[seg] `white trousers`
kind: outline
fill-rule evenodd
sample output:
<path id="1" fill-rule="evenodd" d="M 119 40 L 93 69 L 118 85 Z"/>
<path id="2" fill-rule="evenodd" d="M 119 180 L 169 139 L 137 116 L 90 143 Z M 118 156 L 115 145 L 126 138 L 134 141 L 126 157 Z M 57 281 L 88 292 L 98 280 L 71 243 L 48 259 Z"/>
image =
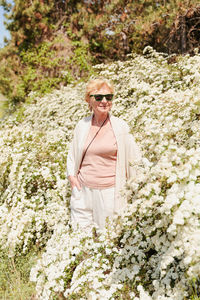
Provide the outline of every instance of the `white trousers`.
<path id="1" fill-rule="evenodd" d="M 113 187 L 105 189 L 94 189 L 82 186 L 82 188 L 80 191 L 75 187 L 72 191 L 70 206 L 71 206 L 71 220 L 73 228 L 86 228 L 90 229 L 93 224 L 97 225 L 99 229 L 103 229 L 105 227 L 107 218 L 112 218 L 114 211 L 114 200 L 115 188 Z"/>

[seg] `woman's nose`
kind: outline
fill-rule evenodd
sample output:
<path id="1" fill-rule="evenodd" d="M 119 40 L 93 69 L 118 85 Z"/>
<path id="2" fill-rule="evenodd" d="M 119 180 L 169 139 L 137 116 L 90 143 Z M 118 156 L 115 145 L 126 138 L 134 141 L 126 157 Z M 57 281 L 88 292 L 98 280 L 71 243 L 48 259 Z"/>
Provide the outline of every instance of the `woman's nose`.
<path id="1" fill-rule="evenodd" d="M 101 102 L 102 102 L 106 103 L 107 101 L 105 96 L 104 96 Z"/>

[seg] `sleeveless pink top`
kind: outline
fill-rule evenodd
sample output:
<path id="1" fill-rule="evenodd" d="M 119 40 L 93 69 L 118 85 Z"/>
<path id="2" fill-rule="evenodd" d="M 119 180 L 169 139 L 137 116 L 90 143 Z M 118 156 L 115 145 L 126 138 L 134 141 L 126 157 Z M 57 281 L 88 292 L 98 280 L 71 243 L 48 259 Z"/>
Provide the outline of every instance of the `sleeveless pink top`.
<path id="1" fill-rule="evenodd" d="M 109 122 L 103 126 L 89 147 L 83 160 L 81 168 L 78 177 L 80 181 L 83 185 L 91 188 L 102 189 L 108 188 L 114 186 L 115 184 L 116 163 L 117 157 L 117 145 L 115 136 L 111 126 L 110 122 Z M 84 147 L 84 151 L 92 139 L 94 135 L 91 135 L 92 130 L 91 129 L 88 136 Z"/>

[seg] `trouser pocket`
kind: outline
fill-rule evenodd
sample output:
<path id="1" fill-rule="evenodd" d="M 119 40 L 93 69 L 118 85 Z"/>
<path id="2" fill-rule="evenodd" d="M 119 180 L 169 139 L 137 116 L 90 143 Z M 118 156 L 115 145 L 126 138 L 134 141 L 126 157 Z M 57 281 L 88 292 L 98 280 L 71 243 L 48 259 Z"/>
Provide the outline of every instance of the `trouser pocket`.
<path id="1" fill-rule="evenodd" d="M 72 197 L 77 198 L 75 199 L 80 199 L 81 197 L 81 190 L 80 190 L 76 187 L 75 186 L 72 190 Z"/>
<path id="2" fill-rule="evenodd" d="M 70 203 L 71 210 L 72 209 L 76 209 L 83 206 L 82 191 L 83 190 L 80 190 L 76 187 L 75 186 L 72 190 L 71 198 Z"/>

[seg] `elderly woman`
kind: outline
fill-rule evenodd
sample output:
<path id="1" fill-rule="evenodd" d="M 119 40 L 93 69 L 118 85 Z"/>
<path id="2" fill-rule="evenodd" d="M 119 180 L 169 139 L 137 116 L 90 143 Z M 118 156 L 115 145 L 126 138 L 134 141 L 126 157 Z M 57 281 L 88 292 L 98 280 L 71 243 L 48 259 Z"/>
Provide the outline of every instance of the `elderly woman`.
<path id="1" fill-rule="evenodd" d="M 128 179 L 134 174 L 134 165 L 129 163 L 140 161 L 141 155 L 138 147 L 135 142 L 133 137 L 129 132 L 129 128 L 125 121 L 111 115 L 110 112 L 112 104 L 114 89 L 111 83 L 103 79 L 94 79 L 89 82 L 86 88 L 85 100 L 88 102 L 92 115 L 79 121 L 74 132 L 74 137 L 68 154 L 67 163 L 67 168 L 68 178 L 72 188 L 71 203 L 71 220 L 74 227 L 86 228 L 90 228 L 92 224 L 95 224 L 101 229 L 105 228 L 107 216 L 111 218 L 115 214 L 119 214 L 126 204 L 126 200 L 120 196 L 120 190 Z"/>

